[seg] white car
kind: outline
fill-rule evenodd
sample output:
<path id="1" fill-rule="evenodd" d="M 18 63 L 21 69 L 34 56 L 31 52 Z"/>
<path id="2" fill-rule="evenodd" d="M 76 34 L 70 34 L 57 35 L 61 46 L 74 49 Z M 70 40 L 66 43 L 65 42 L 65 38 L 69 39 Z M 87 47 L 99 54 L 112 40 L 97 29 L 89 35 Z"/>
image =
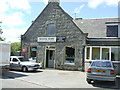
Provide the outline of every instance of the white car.
<path id="1" fill-rule="evenodd" d="M 10 61 L 10 69 L 19 70 L 25 71 L 23 72 L 34 70 L 35 72 L 38 68 L 39 70 L 40 65 L 38 63 L 32 62 L 31 62 L 23 57 L 24 56 L 11 56 Z"/>

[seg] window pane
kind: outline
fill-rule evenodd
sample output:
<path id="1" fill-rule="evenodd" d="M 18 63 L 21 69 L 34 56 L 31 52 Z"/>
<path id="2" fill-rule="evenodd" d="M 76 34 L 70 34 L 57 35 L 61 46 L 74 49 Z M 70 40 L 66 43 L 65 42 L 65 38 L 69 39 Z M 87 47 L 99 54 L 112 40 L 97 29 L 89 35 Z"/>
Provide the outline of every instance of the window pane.
<path id="1" fill-rule="evenodd" d="M 105 60 L 109 60 L 109 48 L 102 48 L 102 59 Z"/>
<path id="2" fill-rule="evenodd" d="M 107 26 L 107 37 L 118 37 L 118 25 L 114 25 L 112 26 Z"/>
<path id="3" fill-rule="evenodd" d="M 111 60 L 114 61 L 119 61 L 120 59 L 120 48 L 111 48 Z"/>
<path id="4" fill-rule="evenodd" d="M 96 61 L 98 62 L 94 62 L 90 65 L 93 67 L 107 67 L 105 68 L 109 67 L 113 67 L 112 66 L 110 62 L 104 62 Z"/>
<path id="5" fill-rule="evenodd" d="M 37 55 L 37 47 L 31 47 L 31 57 L 36 57 Z"/>
<path id="6" fill-rule="evenodd" d="M 13 58 L 13 62 L 17 62 L 19 61 L 15 58 Z"/>
<path id="7" fill-rule="evenodd" d="M 90 59 L 90 47 L 87 47 L 86 55 L 86 59 Z"/>
<path id="8" fill-rule="evenodd" d="M 100 48 L 94 48 L 96 47 L 92 48 L 92 60 L 100 60 Z"/>
<path id="9" fill-rule="evenodd" d="M 54 35 L 56 32 L 56 25 L 52 24 L 51 24 L 49 25 L 48 26 L 48 35 Z"/>
<path id="10" fill-rule="evenodd" d="M 66 47 L 66 51 L 65 62 L 68 63 L 74 63 L 75 53 L 75 49 L 71 47 Z"/>

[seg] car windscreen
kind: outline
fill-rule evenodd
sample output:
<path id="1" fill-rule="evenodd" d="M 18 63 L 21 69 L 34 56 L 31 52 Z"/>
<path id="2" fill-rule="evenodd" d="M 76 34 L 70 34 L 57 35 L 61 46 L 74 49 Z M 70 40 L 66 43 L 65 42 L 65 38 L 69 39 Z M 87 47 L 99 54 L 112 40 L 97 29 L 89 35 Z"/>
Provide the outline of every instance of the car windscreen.
<path id="1" fill-rule="evenodd" d="M 18 59 L 22 62 L 30 61 L 24 58 L 20 58 Z"/>
<path id="2" fill-rule="evenodd" d="M 110 62 L 106 62 L 96 61 L 98 62 L 94 62 L 90 65 L 93 67 L 112 67 L 111 63 Z"/>

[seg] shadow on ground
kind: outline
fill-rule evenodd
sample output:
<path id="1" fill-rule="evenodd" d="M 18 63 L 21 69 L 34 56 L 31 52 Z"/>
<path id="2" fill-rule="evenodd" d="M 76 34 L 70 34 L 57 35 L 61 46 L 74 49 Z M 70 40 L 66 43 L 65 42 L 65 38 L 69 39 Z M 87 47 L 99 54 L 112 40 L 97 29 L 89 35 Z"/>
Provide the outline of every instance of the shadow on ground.
<path id="1" fill-rule="evenodd" d="M 12 79 L 23 77 L 29 76 L 25 74 L 29 73 L 38 73 L 43 71 L 31 71 L 20 73 L 18 73 L 23 71 L 17 71 L 13 70 L 15 71 L 11 70 L 13 71 L 2 72 L 2 77 L 0 78 L 5 79 L 13 78 Z"/>
<path id="2" fill-rule="evenodd" d="M 105 88 L 109 89 L 107 88 L 112 89 L 120 89 L 120 77 L 117 77 L 117 78 L 115 83 L 111 82 L 106 82 L 108 81 L 104 82 L 100 81 L 95 81 L 92 85 L 95 87 Z"/>

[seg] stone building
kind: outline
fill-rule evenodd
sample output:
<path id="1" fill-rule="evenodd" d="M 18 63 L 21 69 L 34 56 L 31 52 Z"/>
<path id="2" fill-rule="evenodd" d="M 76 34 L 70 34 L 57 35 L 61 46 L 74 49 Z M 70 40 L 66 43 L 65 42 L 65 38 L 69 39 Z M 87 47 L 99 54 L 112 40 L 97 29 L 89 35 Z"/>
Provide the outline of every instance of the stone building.
<path id="1" fill-rule="evenodd" d="M 74 19 L 69 15 L 61 8 L 59 4 L 59 0 L 49 0 L 49 3 L 32 24 L 28 29 L 24 35 L 23 34 L 21 38 L 22 44 L 22 55 L 23 55 L 27 58 L 33 57 L 37 57 L 37 62 L 41 62 L 43 68 L 53 68 L 57 69 L 76 70 L 82 70 L 84 71 L 88 66 L 92 60 L 110 60 L 112 61 L 117 65 L 117 69 L 120 68 L 120 57 L 119 59 L 120 51 L 120 32 L 119 27 L 120 25 L 119 18 L 110 18 L 90 19 L 84 19 L 80 18 Z"/>
<path id="2" fill-rule="evenodd" d="M 83 58 L 84 56 L 83 51 L 86 45 L 87 34 L 82 32 L 80 28 L 73 22 L 73 18 L 66 13 L 59 5 L 59 1 L 57 2 L 52 2 L 52 0 L 51 0 L 42 12 L 32 24 L 28 30 L 22 37 L 22 47 L 26 58 L 33 57 L 37 57 L 37 62 L 42 62 L 43 68 L 57 68 L 61 69 L 78 70 L 83 70 Z"/>

